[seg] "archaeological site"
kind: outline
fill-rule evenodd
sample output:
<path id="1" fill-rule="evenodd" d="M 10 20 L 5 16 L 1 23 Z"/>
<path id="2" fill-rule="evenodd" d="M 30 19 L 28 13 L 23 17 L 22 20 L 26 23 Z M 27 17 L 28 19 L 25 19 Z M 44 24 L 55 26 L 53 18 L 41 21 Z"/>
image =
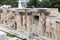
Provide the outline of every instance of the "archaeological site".
<path id="1" fill-rule="evenodd" d="M 13 8 L 6 8 L 0 7 L 0 22 L 1 26 L 0 30 L 10 33 L 14 35 L 15 35 L 23 40 L 60 40 L 60 13 L 59 13 L 57 8 L 27 8 L 23 9 Z M 2 28 L 4 29 L 1 29 Z"/>
<path id="2" fill-rule="evenodd" d="M 6 33 L 12 34 L 13 35 L 17 37 L 18 38 L 20 38 L 16 40 L 60 40 L 60 11 L 59 13 L 58 8 L 26 8 L 27 6 L 25 2 L 22 2 L 19 0 L 18 8 L 12 8 L 11 5 L 4 5 L 0 6 L 0 31 L 4 31 L 2 32 L 0 32 L 0 40 L 5 40 L 3 39 L 8 40 L 7 36 L 6 38 Z M 24 4 L 23 5 L 23 3 L 24 3 Z M 5 32 L 5 33 L 4 34 L 4 32 Z M 3 34 L 2 35 L 2 33 L 3 33 Z M 13 38 L 13 40 L 14 40 L 14 39 Z"/>

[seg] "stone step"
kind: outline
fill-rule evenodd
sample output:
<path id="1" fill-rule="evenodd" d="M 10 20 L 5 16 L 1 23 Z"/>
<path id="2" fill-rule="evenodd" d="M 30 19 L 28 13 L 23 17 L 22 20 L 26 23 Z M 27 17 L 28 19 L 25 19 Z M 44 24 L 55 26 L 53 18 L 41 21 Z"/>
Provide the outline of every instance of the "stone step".
<path id="1" fill-rule="evenodd" d="M 19 38 L 24 39 L 30 40 L 31 38 L 28 37 L 32 34 L 26 32 L 26 33 L 20 30 L 13 29 L 9 28 L 6 26 L 0 24 L 0 30 L 11 34 L 14 35 Z M 38 40 L 42 39 L 43 40 L 43 39 L 48 40 L 53 40 L 53 39 L 42 36 L 38 36 L 40 37 L 33 37 L 34 40 L 40 39 Z M 32 37 L 32 36 L 31 35 L 31 37 Z"/>
<path id="2" fill-rule="evenodd" d="M 7 27 L 5 27 L 2 25 L 0 25 L 0 30 L 11 34 L 23 39 L 27 39 L 29 35 L 21 31 L 15 30 L 16 29 L 11 29 Z"/>

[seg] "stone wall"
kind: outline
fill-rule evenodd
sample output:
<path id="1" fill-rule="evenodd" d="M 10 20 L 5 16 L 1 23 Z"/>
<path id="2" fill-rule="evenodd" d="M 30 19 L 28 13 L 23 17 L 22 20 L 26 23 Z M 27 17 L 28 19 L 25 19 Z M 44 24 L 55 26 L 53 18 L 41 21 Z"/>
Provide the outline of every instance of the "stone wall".
<path id="1" fill-rule="evenodd" d="M 60 28 L 60 22 L 59 22 L 60 20 L 59 19 L 60 19 L 60 18 L 57 18 L 57 17 L 59 13 L 58 12 L 57 9 L 55 10 L 55 9 L 47 8 L 45 9 L 45 8 L 41 8 L 41 9 L 40 8 L 38 9 L 37 7 L 36 9 L 29 9 L 28 7 L 27 9 L 0 8 L 0 23 L 6 25 L 9 27 L 13 28 L 14 29 L 22 30 L 34 34 L 34 35 L 39 36 L 41 35 L 42 36 L 48 37 L 53 39 L 58 39 L 58 37 L 60 34 L 59 33 L 60 33 L 59 27 Z M 60 16 L 60 15 L 59 15 Z M 59 21 L 58 20 L 59 20 Z M 58 21 L 58 22 L 57 22 Z"/>

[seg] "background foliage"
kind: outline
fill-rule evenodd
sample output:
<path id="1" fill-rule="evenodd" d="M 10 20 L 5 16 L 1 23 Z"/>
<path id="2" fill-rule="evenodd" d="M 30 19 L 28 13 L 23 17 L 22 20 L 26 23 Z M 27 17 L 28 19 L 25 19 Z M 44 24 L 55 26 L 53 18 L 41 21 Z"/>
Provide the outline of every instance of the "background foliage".
<path id="1" fill-rule="evenodd" d="M 18 0 L 0 0 L 0 5 L 4 5 L 4 4 L 8 5 L 12 5 L 12 7 L 17 7 L 18 5 Z"/>
<path id="2" fill-rule="evenodd" d="M 33 7 L 31 6 L 39 7 L 43 7 L 52 8 L 50 7 L 55 8 L 56 8 L 60 7 L 60 0 L 40 0 L 42 1 L 36 0 L 30 0 L 28 4 L 28 8 L 29 6 Z"/>
<path id="3" fill-rule="evenodd" d="M 31 1 L 27 2 L 27 7 L 30 8 L 34 7 L 39 8 L 56 8 L 60 9 L 60 0 L 40 0 L 42 1 L 38 0 L 29 0 Z M 18 0 L 0 0 L 0 5 L 4 4 L 11 5 L 13 6 L 11 7 L 17 7 L 18 5 Z"/>
<path id="4" fill-rule="evenodd" d="M 60 0 L 40 0 L 42 1 L 36 0 L 30 0 L 28 4 L 26 5 L 31 8 L 33 6 L 37 8 L 58 8 L 60 12 Z"/>

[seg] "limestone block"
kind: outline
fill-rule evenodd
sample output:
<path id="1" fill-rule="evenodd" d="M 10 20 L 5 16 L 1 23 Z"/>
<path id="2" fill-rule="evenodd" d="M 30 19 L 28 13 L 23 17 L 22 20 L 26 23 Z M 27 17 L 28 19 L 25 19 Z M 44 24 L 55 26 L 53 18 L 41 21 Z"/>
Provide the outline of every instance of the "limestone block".
<path id="1" fill-rule="evenodd" d="M 50 15 L 48 16 L 57 16 L 58 14 L 58 9 L 56 8 L 50 8 L 46 11 L 50 12 Z"/>

